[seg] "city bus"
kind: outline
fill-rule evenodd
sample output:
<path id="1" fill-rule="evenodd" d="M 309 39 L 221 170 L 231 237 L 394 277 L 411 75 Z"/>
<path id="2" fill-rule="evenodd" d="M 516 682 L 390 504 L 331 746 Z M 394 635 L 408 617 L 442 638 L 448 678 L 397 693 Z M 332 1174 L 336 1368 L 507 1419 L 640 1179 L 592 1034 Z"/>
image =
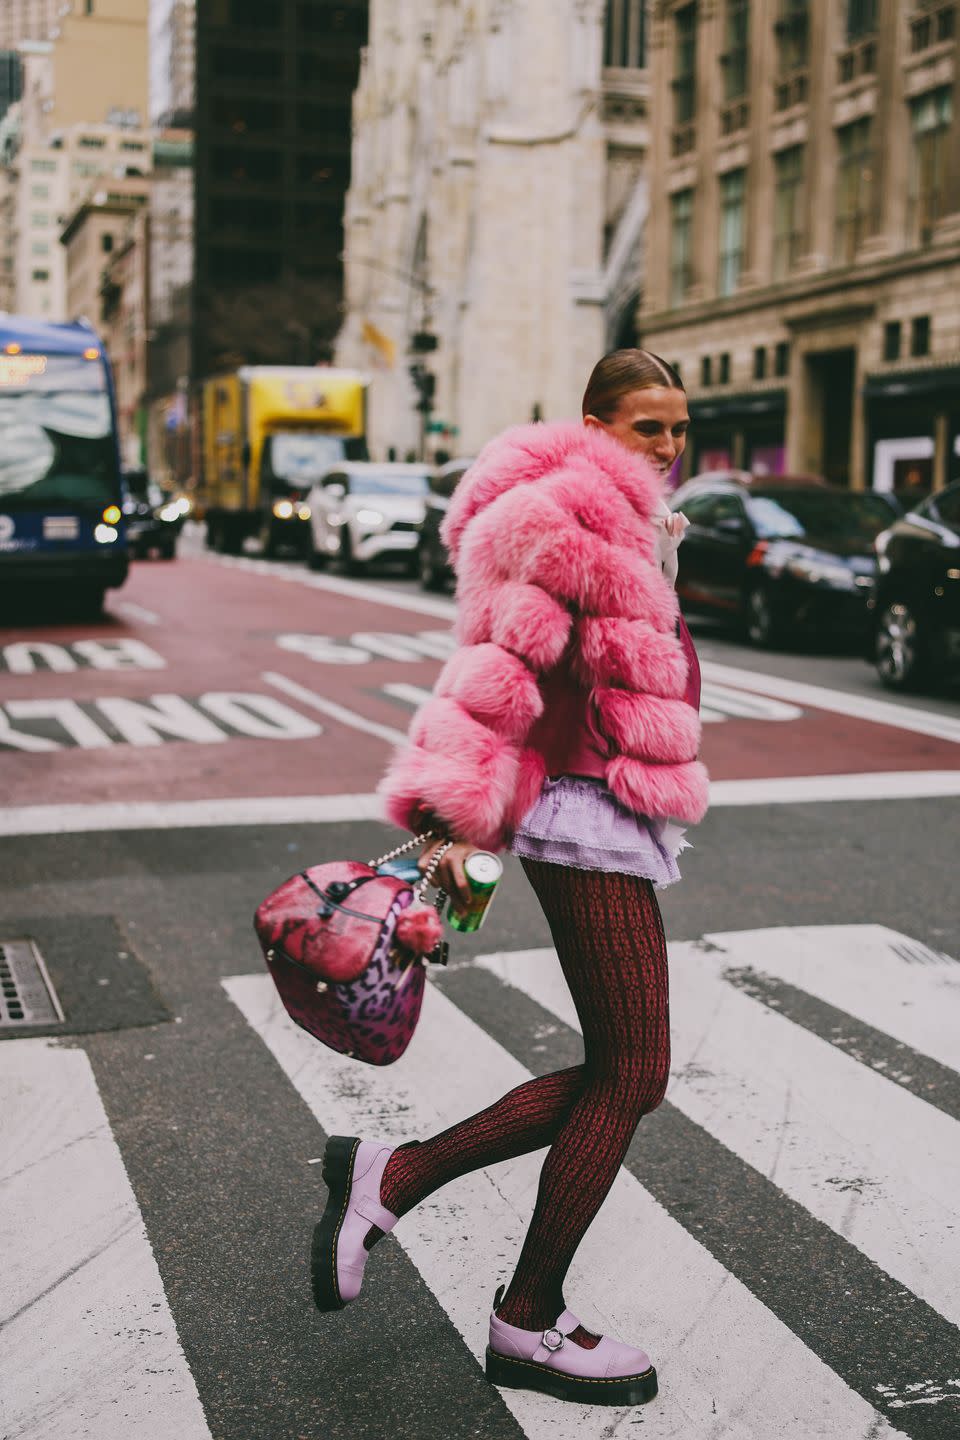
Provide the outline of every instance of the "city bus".
<path id="1" fill-rule="evenodd" d="M 106 589 L 123 584 L 128 570 L 115 401 L 110 366 L 98 337 L 87 323 L 55 324 L 0 313 L 0 587 L 15 600 L 30 583 L 69 592 L 73 615 L 99 614 Z"/>
<path id="2" fill-rule="evenodd" d="M 288 548 L 307 553 L 310 548 L 309 510 L 304 501 L 313 483 L 339 460 L 367 458 L 366 431 L 367 377 L 357 372 L 326 367 L 251 366 L 204 380 L 201 387 L 202 459 L 197 497 L 198 511 L 205 518 L 208 544 L 217 551 L 239 553 L 247 536 L 259 536 L 265 554 Z"/>

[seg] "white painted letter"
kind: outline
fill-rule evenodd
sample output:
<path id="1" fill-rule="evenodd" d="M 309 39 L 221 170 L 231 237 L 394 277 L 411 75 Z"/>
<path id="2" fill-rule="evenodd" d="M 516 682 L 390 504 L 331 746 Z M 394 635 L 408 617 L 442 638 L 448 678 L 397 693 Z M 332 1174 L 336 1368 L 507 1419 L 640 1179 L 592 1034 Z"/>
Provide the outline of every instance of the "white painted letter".
<path id="1" fill-rule="evenodd" d="M 3 656 L 5 667 L 11 674 L 31 674 L 38 670 L 34 656 L 42 660 L 46 668 L 53 672 L 62 673 L 69 673 L 77 670 L 77 663 L 63 646 L 47 642 L 17 642 L 4 647 Z"/>
<path id="2" fill-rule="evenodd" d="M 291 633 L 278 636 L 276 642 L 279 647 L 292 652 L 302 654 L 316 663 L 354 665 L 368 662 L 371 658 L 369 653 L 327 636 Z"/>
<path id="3" fill-rule="evenodd" d="M 228 738 L 211 720 L 202 714 L 187 700 L 179 696 L 159 694 L 142 701 L 113 697 L 99 698 L 96 703 L 100 711 L 128 743 L 142 747 L 163 744 L 165 739 L 178 739 L 201 743 L 215 743 L 224 741 Z"/>
<path id="4" fill-rule="evenodd" d="M 7 710 L 12 719 L 53 719 L 80 748 L 89 749 L 109 748 L 113 742 L 80 707 L 75 701 L 63 699 L 59 700 L 28 700 L 7 702 Z"/>
<path id="5" fill-rule="evenodd" d="M 141 641 L 131 638 L 121 638 L 114 640 L 87 639 L 73 642 L 72 648 L 75 654 L 87 661 L 93 669 L 108 671 L 136 669 L 151 670 L 166 668 L 166 662 L 157 652 Z"/>
<path id="6" fill-rule="evenodd" d="M 216 692 L 201 696 L 198 703 L 206 711 L 222 723 L 249 737 L 275 739 L 296 739 L 311 738 L 322 733 L 322 727 L 271 696 L 237 692 Z"/>
<path id="7" fill-rule="evenodd" d="M 61 744 L 47 738 L 26 734 L 13 730 L 2 707 L 0 707 L 0 749 L 20 750 L 29 753 L 44 753 L 64 749 Z"/>

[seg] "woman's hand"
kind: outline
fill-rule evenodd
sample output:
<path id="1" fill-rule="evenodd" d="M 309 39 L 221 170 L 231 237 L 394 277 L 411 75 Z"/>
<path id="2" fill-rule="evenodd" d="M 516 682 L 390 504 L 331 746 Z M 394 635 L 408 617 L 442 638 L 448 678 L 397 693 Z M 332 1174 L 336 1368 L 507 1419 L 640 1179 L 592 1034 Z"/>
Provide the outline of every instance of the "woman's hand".
<path id="1" fill-rule="evenodd" d="M 469 903 L 471 896 L 470 887 L 463 868 L 465 860 L 480 848 L 465 842 L 455 842 L 441 860 L 433 881 L 450 895 L 456 908 L 463 908 Z M 421 874 L 425 873 L 436 850 L 446 842 L 442 839 L 430 841 L 421 854 L 417 865 Z"/>

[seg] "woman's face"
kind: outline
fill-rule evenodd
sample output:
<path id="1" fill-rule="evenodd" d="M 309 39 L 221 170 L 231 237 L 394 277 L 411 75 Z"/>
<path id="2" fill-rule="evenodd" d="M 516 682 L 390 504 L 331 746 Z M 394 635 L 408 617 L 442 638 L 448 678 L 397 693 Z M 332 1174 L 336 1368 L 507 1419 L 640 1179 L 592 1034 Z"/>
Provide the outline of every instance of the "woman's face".
<path id="1" fill-rule="evenodd" d="M 585 416 L 584 424 L 605 430 L 629 450 L 643 455 L 661 474 L 666 475 L 683 452 L 690 422 L 685 391 L 676 388 L 656 386 L 644 388 L 622 396 L 612 418 L 605 422 L 592 415 Z"/>

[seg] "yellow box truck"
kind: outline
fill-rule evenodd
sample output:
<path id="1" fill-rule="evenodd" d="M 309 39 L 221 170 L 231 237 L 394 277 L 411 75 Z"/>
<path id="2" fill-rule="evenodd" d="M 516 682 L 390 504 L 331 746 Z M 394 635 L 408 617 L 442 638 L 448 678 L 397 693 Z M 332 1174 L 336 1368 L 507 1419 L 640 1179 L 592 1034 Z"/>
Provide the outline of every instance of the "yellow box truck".
<path id="1" fill-rule="evenodd" d="M 367 378 L 358 372 L 321 367 L 254 367 L 212 377 L 200 385 L 201 461 L 196 508 L 205 516 L 208 546 L 224 553 L 239 553 L 247 536 L 259 535 L 265 553 L 274 554 L 283 549 L 307 550 L 310 533 L 305 497 L 315 479 L 342 459 L 367 459 L 366 434 Z"/>

